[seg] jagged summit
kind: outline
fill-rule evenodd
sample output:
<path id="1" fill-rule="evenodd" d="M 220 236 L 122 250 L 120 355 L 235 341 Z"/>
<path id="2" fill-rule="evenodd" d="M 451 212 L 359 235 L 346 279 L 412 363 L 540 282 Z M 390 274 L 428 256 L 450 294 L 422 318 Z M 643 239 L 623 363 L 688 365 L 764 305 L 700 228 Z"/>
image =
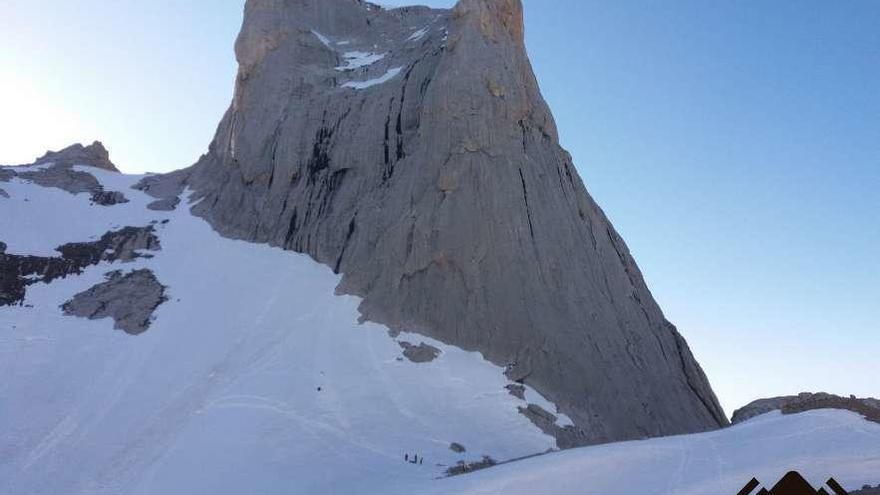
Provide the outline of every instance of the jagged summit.
<path id="1" fill-rule="evenodd" d="M 57 152 L 49 151 L 41 157 L 37 159 L 34 165 L 39 165 L 49 163 L 66 166 L 80 165 L 91 166 L 105 170 L 115 172 L 119 172 L 118 168 L 111 162 L 108 151 L 100 141 L 95 141 L 91 145 L 85 146 L 79 143 L 74 144 Z"/>
<path id="2" fill-rule="evenodd" d="M 235 52 L 240 66 L 233 100 L 207 153 L 193 168 L 144 185 L 158 197 L 188 185 L 200 201 L 194 210 L 223 235 L 306 253 L 344 275 L 339 291 L 363 297 L 362 317 L 399 330 L 414 330 L 461 348 L 478 351 L 507 370 L 509 378 L 534 386 L 574 420 L 578 427 L 554 432 L 563 446 L 714 429 L 728 422 L 704 374 L 677 329 L 664 318 L 622 239 L 584 188 L 569 154 L 559 146 L 555 122 L 541 95 L 523 44 L 522 6 L 518 0 L 461 0 L 453 9 L 405 8 L 385 10 L 357 0 L 248 0 Z"/>

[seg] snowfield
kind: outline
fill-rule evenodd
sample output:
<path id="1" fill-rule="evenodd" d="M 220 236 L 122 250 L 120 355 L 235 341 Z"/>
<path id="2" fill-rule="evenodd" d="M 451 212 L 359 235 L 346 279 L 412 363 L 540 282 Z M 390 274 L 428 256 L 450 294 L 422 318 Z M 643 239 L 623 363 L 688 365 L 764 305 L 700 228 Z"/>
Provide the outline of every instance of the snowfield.
<path id="1" fill-rule="evenodd" d="M 615 495 L 735 495 L 755 476 L 768 490 L 789 471 L 798 471 L 817 489 L 833 476 L 846 489 L 853 490 L 880 482 L 880 425 L 868 422 L 855 413 L 836 410 L 819 410 L 788 416 L 773 412 L 723 430 L 706 433 L 620 443 L 563 451 L 503 465 L 466 476 L 446 479 L 422 493 L 469 495 L 575 495 L 592 494 Z"/>
<path id="2" fill-rule="evenodd" d="M 154 224 L 163 250 L 130 263 L 102 263 L 77 276 L 29 287 L 23 306 L 0 308 L 0 493 L 5 495 L 60 494 L 524 494 L 734 494 L 754 476 L 771 485 L 788 470 L 798 469 L 818 486 L 831 475 L 847 487 L 880 482 L 880 426 L 845 411 L 816 411 L 794 416 L 768 414 L 723 431 L 586 448 L 534 457 L 460 477 L 443 478 L 446 469 L 460 461 L 474 462 L 486 455 L 501 462 L 548 451 L 556 444 L 517 410 L 530 402 L 556 413 L 554 406 L 528 387 L 523 401 L 508 393 L 502 369 L 473 354 L 408 332 L 393 337 L 384 326 L 358 322 L 358 298 L 334 294 L 339 277 L 304 255 L 220 237 L 204 221 L 191 215 L 185 199 L 175 212 L 150 211 L 145 206 L 154 199 L 129 187 L 141 178 L 80 167 L 96 176 L 108 191 L 122 191 L 131 202 L 108 207 L 90 205 L 88 194 L 76 195 L 14 179 L 1 185 L 11 197 L 0 199 L 0 236 L 9 253 L 51 255 L 59 244 L 96 239 L 109 230 Z M 168 301 L 158 307 L 150 330 L 136 337 L 113 329 L 113 320 L 89 320 L 63 315 L 60 306 L 74 295 L 104 281 L 107 271 L 150 269 L 167 289 Z M 404 357 L 401 342 L 431 345 L 441 351 L 435 360 L 418 364 Z M 404 455 L 424 458 L 420 465 L 404 462 Z M 449 449 L 453 441 L 468 449 L 462 454 Z"/>
<path id="3" fill-rule="evenodd" d="M 23 306 L 0 308 L 0 482 L 2 494 L 313 493 L 387 493 L 387 486 L 423 486 L 460 460 L 478 461 L 486 454 L 500 461 L 546 451 L 556 443 L 517 411 L 527 403 L 509 394 L 503 370 L 483 358 L 410 333 L 392 339 L 385 326 L 358 323 L 358 298 L 334 295 L 339 276 L 304 255 L 220 237 L 183 204 L 174 212 L 152 212 L 145 207 L 153 199 L 129 187 L 141 178 L 82 168 L 94 174 L 109 190 L 122 190 L 131 202 L 110 207 L 90 206 L 88 194 L 77 195 L 16 180 L 3 184 L 11 198 L 0 198 L 0 236 L 10 253 L 51 255 L 58 244 L 94 239 L 111 229 L 158 221 L 156 233 L 163 247 L 154 258 L 94 266 L 81 275 L 29 287 Z M 92 321 L 63 315 L 60 306 L 74 295 L 104 280 L 104 273 L 119 269 L 126 271 L 149 267 L 167 290 L 169 301 L 158 307 L 151 329 L 136 338 L 114 329 L 112 319 Z M 400 341 L 426 343 L 442 350 L 437 360 L 417 364 L 403 357 Z M 420 466 L 403 462 L 406 455 L 425 458 Z M 452 441 L 467 447 L 462 455 L 449 450 Z"/>

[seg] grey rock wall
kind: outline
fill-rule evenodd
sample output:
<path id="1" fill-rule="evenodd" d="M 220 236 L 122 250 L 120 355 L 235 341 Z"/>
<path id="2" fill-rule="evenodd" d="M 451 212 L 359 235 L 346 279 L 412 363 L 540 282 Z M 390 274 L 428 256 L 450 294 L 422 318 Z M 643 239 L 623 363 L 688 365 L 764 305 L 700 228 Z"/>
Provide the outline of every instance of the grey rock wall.
<path id="1" fill-rule="evenodd" d="M 194 167 L 167 178 L 154 177 L 142 187 L 159 199 L 181 190 L 185 181 L 201 201 L 192 209 L 225 236 L 274 245 L 308 254 L 343 275 L 339 291 L 363 297 L 362 316 L 398 330 L 413 330 L 464 349 L 481 351 L 489 360 L 506 367 L 509 378 L 532 386 L 558 405 L 577 425 L 577 438 L 566 443 L 583 444 L 707 430 L 728 423 L 708 381 L 677 329 L 665 319 L 622 239 L 586 190 L 567 152 L 560 147 L 554 120 L 541 95 L 524 47 L 522 9 L 519 0 L 461 0 L 453 10 L 435 10 L 419 7 L 385 10 L 357 0 L 248 0 L 235 52 L 240 66 L 233 100 L 207 153 Z"/>

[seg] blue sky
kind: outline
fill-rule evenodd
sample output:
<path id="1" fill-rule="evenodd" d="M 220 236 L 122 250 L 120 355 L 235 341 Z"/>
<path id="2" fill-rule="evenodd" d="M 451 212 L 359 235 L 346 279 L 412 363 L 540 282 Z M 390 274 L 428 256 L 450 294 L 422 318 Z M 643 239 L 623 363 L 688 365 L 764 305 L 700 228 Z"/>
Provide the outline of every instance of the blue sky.
<path id="1" fill-rule="evenodd" d="M 588 188 L 626 239 L 662 308 L 688 339 L 728 412 L 754 398 L 812 390 L 880 396 L 880 79 L 880 3 L 873 1 L 658 1 L 525 0 L 528 49 L 541 87 L 556 117 L 563 146 L 570 150 Z M 232 45 L 241 21 L 242 0 L 136 1 L 6 0 L 0 3 L 0 82 L 0 163 L 27 163 L 46 149 L 101 138 L 124 171 L 164 171 L 192 164 L 205 149 L 231 96 L 235 67 Z"/>

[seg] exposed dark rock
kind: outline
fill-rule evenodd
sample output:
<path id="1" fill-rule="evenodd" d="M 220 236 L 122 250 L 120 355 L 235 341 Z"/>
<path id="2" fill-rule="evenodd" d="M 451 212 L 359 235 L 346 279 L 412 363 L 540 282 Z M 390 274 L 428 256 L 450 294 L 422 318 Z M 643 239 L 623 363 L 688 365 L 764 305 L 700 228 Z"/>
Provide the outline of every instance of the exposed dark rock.
<path id="1" fill-rule="evenodd" d="M 860 490 L 854 491 L 850 491 L 849 494 L 852 495 L 880 495 L 880 484 L 876 485 L 878 486 L 864 485 Z"/>
<path id="2" fill-rule="evenodd" d="M 17 176 L 22 179 L 32 182 L 43 187 L 51 187 L 64 190 L 72 194 L 89 193 L 95 194 L 104 190 L 98 180 L 91 174 L 86 172 L 73 169 L 71 165 L 65 164 L 55 164 L 38 170 L 32 171 L 17 172 Z"/>
<path id="3" fill-rule="evenodd" d="M 129 200 L 125 197 L 123 193 L 116 191 L 100 191 L 92 194 L 91 199 L 92 202 L 103 206 L 111 206 L 129 202 Z"/>
<path id="4" fill-rule="evenodd" d="M 509 393 L 513 396 L 525 401 L 525 386 L 521 384 L 515 383 L 513 384 L 509 384 L 505 386 Z"/>
<path id="5" fill-rule="evenodd" d="M 148 209 L 156 211 L 174 211 L 180 202 L 180 197 L 168 197 L 170 198 L 159 199 L 148 204 L 147 207 Z"/>
<path id="6" fill-rule="evenodd" d="M 110 161 L 108 152 L 101 142 L 97 141 L 87 147 L 78 143 L 57 152 L 50 151 L 36 161 L 35 165 L 50 163 L 66 166 L 74 166 L 79 165 L 90 166 L 113 172 L 119 172 L 118 168 Z"/>
<path id="7" fill-rule="evenodd" d="M 145 227 L 127 227 L 114 231 L 106 233 L 97 241 L 78 243 L 68 243 L 55 249 L 61 253 L 63 258 L 80 263 L 84 266 L 95 264 L 101 261 L 121 261 L 125 262 L 148 256 L 138 253 L 139 250 L 157 251 L 161 250 L 161 245 L 152 225 Z"/>
<path id="8" fill-rule="evenodd" d="M 180 195 L 185 185 L 193 189 L 194 211 L 224 236 L 269 244 L 306 253 L 343 275 L 339 291 L 363 297 L 362 317 L 399 330 L 413 330 L 483 356 L 508 370 L 509 379 L 531 385 L 576 422 L 582 444 L 711 430 L 728 422 L 705 376 L 686 343 L 655 302 L 625 244 L 587 192 L 567 152 L 559 146 L 554 120 L 540 93 L 525 50 L 521 3 L 517 0 L 461 0 L 453 10 L 365 8 L 363 3 L 346 0 L 248 0 L 236 51 L 239 69 L 233 100 L 207 152 L 193 167 L 170 176 L 148 177 L 139 187 L 159 199 Z M 387 54 L 382 60 L 354 71 L 338 70 L 342 56 L 331 41 L 352 41 L 345 49 Z M 427 34 L 417 42 L 406 41 L 413 31 L 428 26 Z M 331 39 L 326 44 L 314 32 Z"/>
<path id="9" fill-rule="evenodd" d="M 468 463 L 464 461 L 461 461 L 456 465 L 447 469 L 445 474 L 448 476 L 455 476 L 469 473 L 483 469 L 489 468 L 496 465 L 498 463 L 489 456 L 484 456 L 482 460 L 477 462 Z"/>
<path id="10" fill-rule="evenodd" d="M 528 404 L 528 406 L 518 408 L 519 412 L 528 418 L 531 422 L 545 433 L 556 438 L 557 447 L 561 449 L 576 447 L 584 444 L 583 434 L 580 430 L 573 426 L 562 427 L 557 424 L 557 416 L 547 411 L 541 407 L 535 404 Z"/>
<path id="11" fill-rule="evenodd" d="M 27 286 L 40 282 L 49 283 L 57 279 L 80 273 L 87 267 L 105 261 L 111 262 L 120 261 L 127 262 L 146 255 L 136 252 L 140 250 L 156 251 L 162 248 L 152 226 L 138 228 L 129 227 L 106 233 L 97 241 L 65 244 L 55 249 L 62 255 L 58 257 L 48 257 L 6 254 L 5 249 L 0 254 L 0 306 L 20 304 L 24 301 Z"/>
<path id="12" fill-rule="evenodd" d="M 170 211 L 175 209 L 181 200 L 179 198 L 185 189 L 187 180 L 191 172 L 189 168 L 162 175 L 147 175 L 131 188 L 139 190 L 157 199 L 158 200 L 149 204 L 147 208 L 158 211 Z"/>
<path id="13" fill-rule="evenodd" d="M 466 452 L 466 448 L 462 445 L 456 442 L 454 442 L 450 444 L 450 450 L 451 450 L 456 453 L 462 453 Z"/>
<path id="14" fill-rule="evenodd" d="M 153 313 L 158 306 L 167 300 L 165 296 L 165 288 L 156 278 L 152 271 L 144 268 L 124 275 L 119 271 L 107 273 L 107 281 L 76 295 L 61 307 L 66 315 L 93 319 L 112 318 L 115 323 L 114 328 L 122 330 L 131 335 L 138 335 L 146 331 L 151 323 Z"/>
<path id="15" fill-rule="evenodd" d="M 423 363 L 430 362 L 437 358 L 441 351 L 434 347 L 424 343 L 416 346 L 407 342 L 399 342 L 399 345 L 404 349 L 403 353 L 406 358 L 415 363 Z"/>
<path id="16" fill-rule="evenodd" d="M 14 176 L 41 186 L 61 189 L 73 194 L 90 193 L 92 202 L 105 207 L 128 202 L 122 192 L 105 191 L 99 181 L 90 173 L 80 170 L 75 170 L 74 166 L 90 166 L 114 172 L 119 172 L 109 159 L 109 155 L 101 143 L 96 141 L 93 145 L 85 147 L 80 144 L 76 144 L 57 152 L 49 152 L 31 165 L 44 165 L 36 170 L 18 170 L 14 167 L 0 168 L 0 181 L 8 181 Z"/>
<path id="17" fill-rule="evenodd" d="M 857 398 L 853 396 L 846 398 L 831 394 L 821 392 L 819 393 L 804 393 L 794 396 L 784 396 L 757 400 L 735 411 L 732 418 L 732 423 L 736 424 L 768 412 L 779 410 L 784 414 L 794 414 L 811 410 L 822 409 L 837 409 L 848 410 L 860 414 L 870 421 L 880 423 L 880 400 L 872 398 Z"/>
<path id="18" fill-rule="evenodd" d="M 4 242 L 0 241 L 0 254 L 4 254 L 7 247 L 7 246 Z"/>
<path id="19" fill-rule="evenodd" d="M 0 197 L 8 199 L 10 197 L 9 195 L 4 189 L 0 188 Z"/>
<path id="20" fill-rule="evenodd" d="M 44 187 L 52 187 L 64 190 L 72 194 L 91 193 L 91 200 L 95 205 L 110 206 L 128 202 L 123 193 L 114 191 L 104 191 L 103 187 L 93 175 L 87 172 L 76 170 L 70 164 L 57 164 L 33 171 L 17 172 L 18 177 Z"/>

